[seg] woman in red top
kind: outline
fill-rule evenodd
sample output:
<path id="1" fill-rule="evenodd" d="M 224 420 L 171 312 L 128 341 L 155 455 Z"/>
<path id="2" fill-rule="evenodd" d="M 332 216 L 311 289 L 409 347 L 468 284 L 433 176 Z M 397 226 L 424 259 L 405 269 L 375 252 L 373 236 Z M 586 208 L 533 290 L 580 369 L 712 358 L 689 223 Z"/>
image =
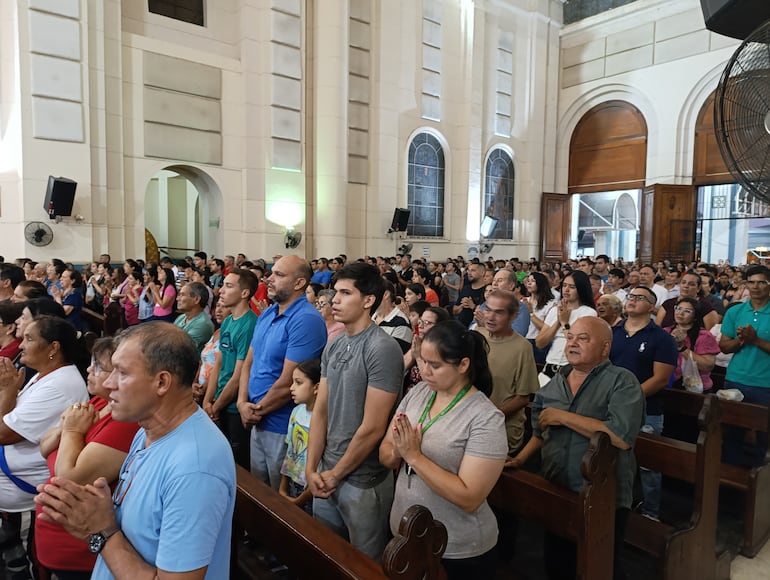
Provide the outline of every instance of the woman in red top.
<path id="1" fill-rule="evenodd" d="M 63 413 L 60 425 L 48 431 L 41 440 L 40 451 L 47 460 L 51 475 L 65 477 L 79 484 L 92 483 L 101 476 L 114 485 L 138 427 L 137 423 L 123 423 L 112 420 L 109 392 L 104 386 L 105 381 L 112 371 L 111 357 L 116 347 L 111 338 L 102 338 L 95 342 L 92 351 L 92 362 L 88 369 L 87 386 L 93 397 L 88 404 L 78 402 Z M 97 557 L 89 551 L 87 544 L 74 538 L 58 524 L 36 518 L 35 537 L 36 552 L 40 564 L 63 580 L 87 580 L 90 576 Z M 37 514 L 42 508 L 38 505 Z"/>
<path id="2" fill-rule="evenodd" d="M 20 303 L 2 302 L 0 305 L 0 357 L 5 357 L 12 360 L 16 357 L 20 350 L 21 338 L 16 338 L 16 321 L 21 315 L 24 305 Z"/>

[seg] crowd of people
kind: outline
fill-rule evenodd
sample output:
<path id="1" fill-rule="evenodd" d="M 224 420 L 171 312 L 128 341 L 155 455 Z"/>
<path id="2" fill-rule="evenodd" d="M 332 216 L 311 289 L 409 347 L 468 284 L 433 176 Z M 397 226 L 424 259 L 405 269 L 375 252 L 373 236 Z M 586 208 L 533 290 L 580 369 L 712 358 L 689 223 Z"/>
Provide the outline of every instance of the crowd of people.
<path id="1" fill-rule="evenodd" d="M 712 393 L 720 364 L 726 389 L 739 390 L 746 401 L 770 405 L 770 270 L 760 265 L 739 268 L 701 263 L 625 264 L 603 255 L 560 263 L 488 259 L 422 260 L 411 256 L 313 259 L 276 255 L 269 263 L 240 254 L 219 259 L 200 251 L 183 260 L 162 259 L 156 264 L 128 258 L 116 268 L 107 254 L 80 269 L 56 259 L 47 264 L 24 260 L 0 264 L 0 507 L 3 513 L 0 544 L 8 572 L 21 580 L 42 569 L 60 579 L 124 577 L 143 570 L 192 573 L 191 577 L 226 578 L 234 497 L 234 464 L 239 464 L 368 555 L 378 560 L 407 507 L 416 503 L 427 506 L 449 531 L 444 563 L 449 578 L 492 576 L 499 559 L 511 555 L 508 521 L 485 502 L 503 468 L 521 468 L 536 454 L 548 479 L 577 491 L 583 483 L 578 463 L 594 430 L 605 431 L 619 451 L 616 533 L 620 539 L 629 509 L 660 518 L 661 475 L 641 470 L 641 498 L 632 493 L 636 470 L 632 449 L 637 432 L 663 432 L 663 389 L 673 387 Z M 575 565 L 570 546 L 550 535 L 546 540 L 548 577 L 568 577 Z M 93 341 L 90 322 L 115 319 L 119 334 Z M 532 436 L 527 438 L 525 407 L 532 402 Z M 733 461 L 750 461 L 735 444 Z M 30 570 L 25 550 L 36 563 Z"/>

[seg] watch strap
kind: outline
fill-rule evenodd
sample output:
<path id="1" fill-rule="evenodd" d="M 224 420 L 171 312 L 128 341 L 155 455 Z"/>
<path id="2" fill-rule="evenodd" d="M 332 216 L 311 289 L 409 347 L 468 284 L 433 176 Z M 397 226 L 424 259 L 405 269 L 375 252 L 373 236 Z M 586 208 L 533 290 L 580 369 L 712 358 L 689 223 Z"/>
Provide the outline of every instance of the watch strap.
<path id="1" fill-rule="evenodd" d="M 106 544 L 106 541 L 118 532 L 120 531 L 120 527 L 116 524 L 115 525 L 100 532 L 101 534 L 104 538 Z"/>

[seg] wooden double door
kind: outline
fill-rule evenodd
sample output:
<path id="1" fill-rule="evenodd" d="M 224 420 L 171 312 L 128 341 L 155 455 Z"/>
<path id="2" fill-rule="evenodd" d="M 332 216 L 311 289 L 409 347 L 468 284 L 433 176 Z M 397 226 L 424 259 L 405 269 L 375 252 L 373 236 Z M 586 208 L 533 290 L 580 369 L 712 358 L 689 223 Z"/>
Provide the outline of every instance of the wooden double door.
<path id="1" fill-rule="evenodd" d="M 688 262 L 696 258 L 696 188 L 692 185 L 653 184 L 643 189 L 641 207 L 639 258 L 642 263 L 650 263 L 667 259 L 673 262 L 681 260 Z M 543 193 L 541 203 L 541 260 L 563 262 L 570 258 L 571 238 L 571 220 L 572 194 Z"/>

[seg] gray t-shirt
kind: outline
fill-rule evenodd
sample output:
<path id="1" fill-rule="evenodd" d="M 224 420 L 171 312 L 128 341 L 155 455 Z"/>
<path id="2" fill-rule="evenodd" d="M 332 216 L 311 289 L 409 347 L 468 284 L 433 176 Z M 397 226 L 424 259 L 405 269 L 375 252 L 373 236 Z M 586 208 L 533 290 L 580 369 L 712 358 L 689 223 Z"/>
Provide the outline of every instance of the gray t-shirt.
<path id="1" fill-rule="evenodd" d="M 326 347 L 322 355 L 321 375 L 327 379 L 328 389 L 328 415 L 326 445 L 321 462 L 321 470 L 331 469 L 340 460 L 363 419 L 367 388 L 376 388 L 392 393 L 399 393 L 403 375 L 403 355 L 397 341 L 373 323 L 365 330 L 353 336 L 343 333 Z M 377 445 L 360 466 L 347 476 L 346 481 L 357 487 L 366 488 L 372 487 L 387 477 L 388 470 L 379 463 Z M 391 414 L 392 409 L 382 409 L 383 413 Z"/>
<path id="2" fill-rule="evenodd" d="M 438 420 L 422 435 L 421 452 L 433 462 L 446 471 L 457 474 L 465 455 L 490 459 L 502 459 L 506 457 L 508 448 L 504 416 L 483 393 L 478 391 L 462 399 L 452 410 Z M 416 504 L 426 506 L 435 518 L 446 526 L 448 534 L 448 545 L 443 557 L 453 559 L 474 557 L 485 553 L 494 547 L 497 541 L 498 530 L 496 518 L 485 500 L 475 512 L 468 513 L 458 506 L 441 497 L 424 483 L 417 473 L 406 475 L 406 465 L 402 462 L 397 481 L 390 519 L 391 531 L 396 534 L 402 516 L 409 507 Z M 406 396 L 399 406 L 398 412 L 406 413 L 412 425 L 416 425 L 432 392 L 426 383 L 418 383 Z M 440 412 L 434 410 L 433 416 Z"/>
<path id="3" fill-rule="evenodd" d="M 450 273 L 445 273 L 444 277 L 444 281 L 456 286 L 460 283 L 461 279 L 459 274 L 455 272 Z M 459 289 L 451 288 L 447 286 L 448 299 L 448 303 L 452 305 L 456 304 L 459 294 Z"/>

